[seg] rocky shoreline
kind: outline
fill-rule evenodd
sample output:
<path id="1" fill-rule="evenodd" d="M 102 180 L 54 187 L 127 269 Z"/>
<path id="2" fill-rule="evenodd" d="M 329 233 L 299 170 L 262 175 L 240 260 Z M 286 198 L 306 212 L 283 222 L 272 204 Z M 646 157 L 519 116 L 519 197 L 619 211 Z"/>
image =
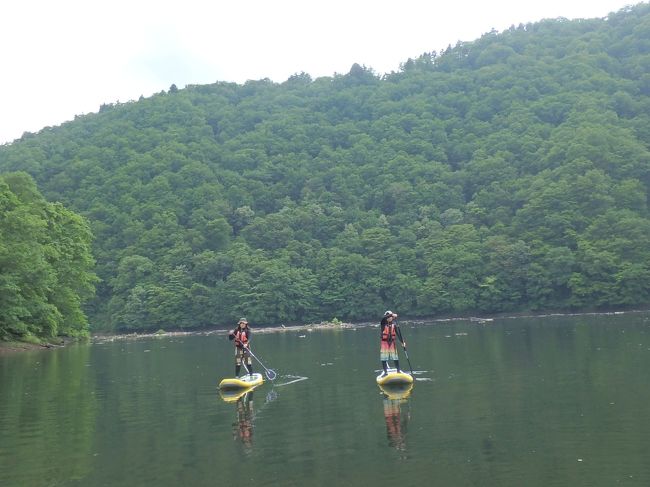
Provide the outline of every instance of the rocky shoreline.
<path id="1" fill-rule="evenodd" d="M 100 333 L 91 335 L 87 340 L 91 343 L 105 343 L 123 340 L 133 340 L 162 337 L 204 336 L 215 335 L 227 335 L 231 329 L 216 329 L 214 330 L 172 331 L 160 330 L 152 333 L 104 334 Z M 320 322 L 322 323 L 290 326 L 283 325 L 272 327 L 253 327 L 255 333 L 306 332 L 317 330 L 328 330 L 353 329 L 362 326 L 368 326 L 372 324 L 357 324 L 338 322 Z M 37 343 L 12 341 L 8 342 L 0 341 L 0 355 L 18 352 L 44 350 L 61 348 L 78 341 L 70 338 L 62 338 L 59 343 Z"/>
<path id="2" fill-rule="evenodd" d="M 48 343 L 50 342 L 42 343 L 23 342 L 15 341 L 0 341 L 0 356 L 3 355 L 20 352 L 31 351 L 48 350 L 62 348 L 71 343 L 77 341 L 69 338 L 63 338 L 57 343 Z"/>
<path id="3" fill-rule="evenodd" d="M 215 330 L 191 331 L 167 331 L 161 330 L 154 333 L 107 334 L 96 334 L 91 337 L 91 342 L 96 343 L 103 343 L 121 340 L 133 340 L 146 338 L 167 337 L 227 335 L 231 329 L 217 329 Z M 296 325 L 288 326 L 283 325 L 271 327 L 251 327 L 255 334 L 277 333 L 288 332 L 309 332 L 317 330 L 328 330 L 353 329 L 364 326 L 371 326 L 371 323 L 357 324 L 338 322 L 322 322 L 315 324 Z"/>
<path id="4" fill-rule="evenodd" d="M 571 316 L 582 316 L 617 315 L 635 313 L 650 313 L 647 309 L 636 310 L 592 312 L 563 313 L 513 314 L 489 317 L 479 317 L 471 316 L 438 318 L 425 320 L 405 320 L 401 323 L 408 323 L 415 326 L 433 322 L 441 323 L 461 321 L 473 322 L 483 326 L 491 324 L 496 319 L 540 318 Z M 214 329 L 212 330 L 175 331 L 161 330 L 151 333 L 105 334 L 98 333 L 90 336 L 88 340 L 92 343 L 105 343 L 122 340 L 133 340 L 162 337 L 204 336 L 215 335 L 227 335 L 231 329 Z M 354 329 L 373 326 L 377 327 L 378 323 L 371 322 L 351 323 L 335 321 L 308 324 L 287 326 L 283 325 L 268 327 L 251 327 L 256 334 L 291 332 L 312 332 L 318 330 L 331 330 Z M 60 339 L 58 343 L 53 343 L 5 342 L 0 341 L 0 356 L 16 352 L 56 349 L 79 341 L 65 337 Z"/>

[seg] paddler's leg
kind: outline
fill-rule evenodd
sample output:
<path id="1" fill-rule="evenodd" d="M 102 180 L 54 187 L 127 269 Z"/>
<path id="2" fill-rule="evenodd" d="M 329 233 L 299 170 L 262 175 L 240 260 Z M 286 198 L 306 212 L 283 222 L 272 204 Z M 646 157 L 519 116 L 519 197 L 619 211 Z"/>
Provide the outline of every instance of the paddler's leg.
<path id="1" fill-rule="evenodd" d="M 399 367 L 399 356 L 398 356 L 396 343 L 393 341 L 391 344 L 390 357 L 392 360 L 397 373 L 400 373 L 401 371 Z"/>
<path id="2" fill-rule="evenodd" d="M 243 356 L 245 363 L 244 361 L 248 374 L 252 375 L 253 373 L 253 369 L 251 357 L 248 353 L 245 353 L 244 358 Z"/>
<path id="3" fill-rule="evenodd" d="M 382 376 L 386 376 L 388 374 L 388 370 L 389 350 L 389 346 L 387 342 L 382 339 L 380 349 L 380 360 L 382 364 L 383 372 Z"/>
<path id="4" fill-rule="evenodd" d="M 241 356 L 240 352 L 238 348 L 236 348 L 236 358 L 235 377 L 239 379 L 239 375 L 241 367 Z"/>

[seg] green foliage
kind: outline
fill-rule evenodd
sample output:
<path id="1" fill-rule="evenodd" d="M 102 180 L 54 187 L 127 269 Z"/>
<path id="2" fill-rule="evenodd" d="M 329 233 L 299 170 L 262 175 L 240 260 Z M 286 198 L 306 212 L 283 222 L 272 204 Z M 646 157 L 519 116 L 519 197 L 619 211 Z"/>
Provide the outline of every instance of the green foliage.
<path id="1" fill-rule="evenodd" d="M 24 170 L 33 176 L 48 199 L 59 201 L 90 221 L 99 277 L 98 293 L 86 308 L 96 328 L 124 330 L 191 328 L 225 325 L 243 315 L 258 323 L 368 319 L 388 308 L 410 316 L 477 311 L 496 312 L 556 308 L 605 308 L 650 304 L 650 269 L 648 195 L 650 184 L 650 45 L 647 40 L 650 6 L 642 3 L 600 19 L 575 21 L 551 20 L 515 27 L 406 61 L 399 71 L 380 77 L 369 68 L 355 64 L 348 74 L 314 79 L 302 72 L 279 84 L 266 80 L 176 88 L 137 102 L 102 106 L 99 111 L 0 148 L 0 170 Z M 24 235 L 41 235 L 45 220 L 61 243 L 44 250 L 10 238 L 0 241 L 0 255 L 16 255 L 4 265 L 30 270 L 19 279 L 34 283 L 32 296 L 14 293 L 21 284 L 10 271 L 0 275 L 4 318 L 16 330 L 30 331 L 23 317 L 36 316 L 53 333 L 63 323 L 81 319 L 73 311 L 88 294 L 92 281 L 82 273 L 89 263 L 82 251 L 87 238 L 82 222 L 56 204 L 48 207 L 46 218 L 16 207 L 17 202 L 36 198 L 30 186 L 14 184 L 11 192 L 3 191 L 0 204 L 9 209 L 3 226 L 20 225 Z M 48 264 L 62 258 L 67 278 L 51 275 Z M 66 288 L 43 301 L 59 278 Z M 64 237 L 68 228 L 77 239 Z"/>
<path id="2" fill-rule="evenodd" d="M 59 335 L 80 336 L 87 334 L 88 324 L 81 307 L 83 302 L 93 296 L 96 277 L 91 270 L 95 264 L 90 252 L 92 236 L 85 220 L 57 203 L 47 203 L 38 191 L 34 180 L 25 173 L 8 173 L 0 177 L 0 340 L 15 337 L 27 341 Z"/>

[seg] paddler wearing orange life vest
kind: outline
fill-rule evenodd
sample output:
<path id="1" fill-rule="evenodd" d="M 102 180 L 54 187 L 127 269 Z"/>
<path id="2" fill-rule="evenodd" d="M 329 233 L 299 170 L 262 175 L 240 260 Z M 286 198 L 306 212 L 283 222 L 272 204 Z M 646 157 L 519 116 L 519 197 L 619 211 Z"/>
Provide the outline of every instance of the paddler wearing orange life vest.
<path id="1" fill-rule="evenodd" d="M 381 321 L 381 337 L 380 358 L 383 370 L 383 375 L 387 375 L 388 371 L 388 361 L 391 360 L 394 362 L 394 366 L 397 372 L 401 372 L 399 365 L 399 359 L 396 346 L 397 338 L 401 341 L 404 347 L 406 346 L 401 334 L 394 321 L 398 315 L 389 310 L 384 313 L 384 316 Z"/>
<path id="2" fill-rule="evenodd" d="M 240 318 L 237 326 L 229 335 L 229 340 L 235 340 L 235 375 L 238 378 L 243 360 L 249 374 L 253 374 L 252 362 L 248 347 L 249 347 L 251 336 L 251 331 L 248 325 L 246 318 Z"/>

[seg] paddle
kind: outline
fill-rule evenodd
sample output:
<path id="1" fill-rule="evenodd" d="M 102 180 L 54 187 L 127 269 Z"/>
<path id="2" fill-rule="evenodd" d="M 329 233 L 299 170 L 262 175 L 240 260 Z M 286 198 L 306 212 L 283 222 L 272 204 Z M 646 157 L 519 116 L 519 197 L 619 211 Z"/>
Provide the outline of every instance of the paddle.
<path id="1" fill-rule="evenodd" d="M 242 360 L 242 364 L 243 364 L 245 368 L 248 373 L 248 375 L 252 375 L 251 372 L 250 368 L 249 367 L 245 362 L 245 361 Z"/>
<path id="2" fill-rule="evenodd" d="M 265 372 L 265 374 L 269 380 L 274 381 L 277 376 L 276 372 L 274 370 L 270 369 L 269 369 L 256 357 L 248 347 L 248 351 L 253 358 L 264 368 Z"/>
<path id="3" fill-rule="evenodd" d="M 265 370 L 265 374 L 269 380 L 274 381 L 277 376 L 276 372 L 273 370 L 266 367 L 252 352 L 249 346 L 242 343 L 238 340 L 237 340 L 248 352 L 263 368 Z M 242 363 L 246 364 L 242 361 Z"/>
<path id="4" fill-rule="evenodd" d="M 409 365 L 411 373 L 411 377 L 412 376 L 414 375 L 411 363 L 408 355 L 406 346 L 405 345 L 405 341 L 402 334 L 401 330 L 398 324 L 396 323 L 395 322 L 396 329 L 399 336 L 400 341 Z"/>

